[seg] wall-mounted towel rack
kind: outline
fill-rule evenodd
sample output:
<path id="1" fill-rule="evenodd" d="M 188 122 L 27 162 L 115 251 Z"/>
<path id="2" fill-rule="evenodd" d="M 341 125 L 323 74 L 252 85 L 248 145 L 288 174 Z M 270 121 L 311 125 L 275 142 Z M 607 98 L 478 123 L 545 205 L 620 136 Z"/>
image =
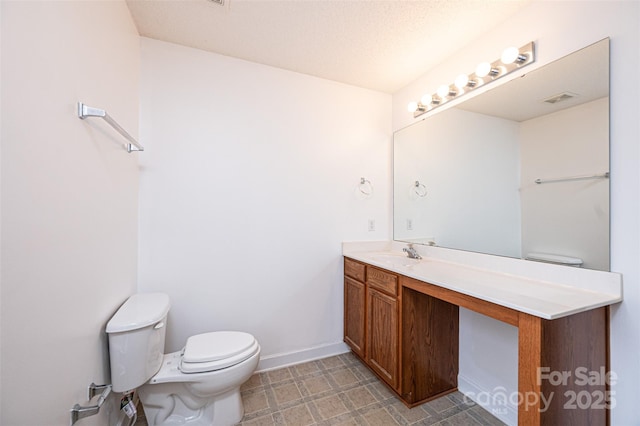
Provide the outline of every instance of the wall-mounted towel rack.
<path id="1" fill-rule="evenodd" d="M 414 184 L 412 186 L 412 190 L 414 194 L 421 198 L 425 197 L 427 194 L 427 190 L 425 185 L 416 180 Z"/>
<path id="2" fill-rule="evenodd" d="M 373 191 L 373 187 L 371 183 L 368 179 L 361 177 L 360 182 L 358 186 L 358 188 L 362 195 L 366 197 L 370 197 L 372 195 Z"/>
<path id="3" fill-rule="evenodd" d="M 551 183 L 555 182 L 572 181 L 576 180 L 597 179 L 605 179 L 609 178 L 610 172 L 604 172 L 606 173 L 590 175 L 575 176 L 559 178 L 551 179 L 537 179 L 534 181 L 536 184 Z"/>
<path id="4" fill-rule="evenodd" d="M 81 102 L 78 102 L 78 116 L 80 119 L 84 119 L 88 117 L 99 117 L 103 119 L 128 141 L 127 148 L 127 152 L 140 151 L 144 151 L 144 147 L 141 145 L 112 118 L 107 113 L 105 110 L 88 106 Z"/>

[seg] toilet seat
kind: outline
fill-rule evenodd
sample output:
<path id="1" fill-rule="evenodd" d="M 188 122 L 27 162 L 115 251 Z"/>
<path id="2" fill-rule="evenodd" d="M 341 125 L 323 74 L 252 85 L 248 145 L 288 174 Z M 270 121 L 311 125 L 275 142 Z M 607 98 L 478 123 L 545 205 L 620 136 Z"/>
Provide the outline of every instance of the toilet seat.
<path id="1" fill-rule="evenodd" d="M 241 332 L 227 331 L 220 331 L 200 334 L 189 337 L 181 357 L 180 366 L 179 370 L 183 373 L 197 373 L 214 371 L 229 367 L 244 361 L 252 356 L 260 349 L 257 340 L 250 334 Z"/>

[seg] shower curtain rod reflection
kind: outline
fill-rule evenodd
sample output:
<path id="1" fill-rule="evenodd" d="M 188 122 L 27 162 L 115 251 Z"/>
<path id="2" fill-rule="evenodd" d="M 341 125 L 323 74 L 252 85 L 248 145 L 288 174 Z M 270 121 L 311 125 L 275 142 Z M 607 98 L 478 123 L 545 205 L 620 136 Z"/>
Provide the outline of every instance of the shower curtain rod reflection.
<path id="1" fill-rule="evenodd" d="M 144 151 L 144 147 L 140 144 L 114 120 L 109 116 L 105 110 L 92 107 L 86 105 L 81 102 L 78 102 L 78 116 L 80 119 L 84 119 L 88 117 L 99 117 L 103 119 L 119 133 L 129 142 L 127 145 L 127 150 L 129 153 L 135 151 Z M 133 149 L 134 146 L 137 149 Z"/>
<path id="2" fill-rule="evenodd" d="M 609 178 L 610 172 L 606 172 L 602 174 L 575 176 L 561 178 L 549 179 L 536 179 L 534 182 L 537 184 L 550 183 L 568 181 L 580 180 L 595 179 L 605 179 Z"/>

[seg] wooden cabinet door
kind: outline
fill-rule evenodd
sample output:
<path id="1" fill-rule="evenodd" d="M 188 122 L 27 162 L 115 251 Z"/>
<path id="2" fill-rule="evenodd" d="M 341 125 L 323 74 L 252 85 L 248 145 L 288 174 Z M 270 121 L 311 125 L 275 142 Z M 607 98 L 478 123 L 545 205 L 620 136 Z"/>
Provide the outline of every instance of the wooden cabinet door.
<path id="1" fill-rule="evenodd" d="M 358 356 L 364 359 L 366 355 L 365 346 L 366 295 L 365 284 L 345 276 L 344 283 L 344 340 Z"/>
<path id="2" fill-rule="evenodd" d="M 369 288 L 367 298 L 367 326 L 367 363 L 394 389 L 398 389 L 398 328 L 399 324 L 398 317 L 398 306 L 397 299 L 372 288 Z"/>

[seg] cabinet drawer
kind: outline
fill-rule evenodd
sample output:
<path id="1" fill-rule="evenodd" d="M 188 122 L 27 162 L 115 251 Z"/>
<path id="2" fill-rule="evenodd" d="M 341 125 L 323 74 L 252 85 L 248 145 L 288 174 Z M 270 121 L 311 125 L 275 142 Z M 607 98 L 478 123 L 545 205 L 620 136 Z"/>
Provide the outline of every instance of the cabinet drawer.
<path id="1" fill-rule="evenodd" d="M 357 280 L 364 282 L 365 280 L 365 265 L 356 261 L 344 257 L 344 274 Z"/>
<path id="2" fill-rule="evenodd" d="M 398 279 L 397 275 L 369 266 L 367 269 L 367 284 L 372 287 L 376 288 L 389 294 L 395 296 L 397 295 Z"/>

